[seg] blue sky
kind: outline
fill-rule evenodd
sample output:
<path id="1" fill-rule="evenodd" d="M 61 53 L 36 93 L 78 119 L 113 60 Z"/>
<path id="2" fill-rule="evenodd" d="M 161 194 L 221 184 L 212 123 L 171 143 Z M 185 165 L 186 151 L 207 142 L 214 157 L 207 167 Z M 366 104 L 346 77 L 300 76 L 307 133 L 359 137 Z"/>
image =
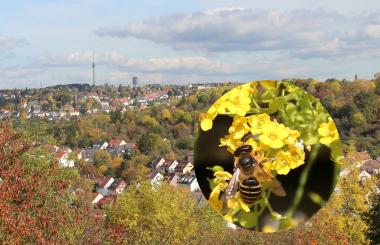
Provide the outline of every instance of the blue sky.
<path id="1" fill-rule="evenodd" d="M 380 3 L 374 0 L 362 1 L 313 1 L 309 0 L 277 1 L 167 1 L 149 0 L 129 1 L 115 0 L 103 1 L 95 0 L 30 1 L 1 1 L 0 9 L 0 88 L 12 88 L 39 87 L 42 80 L 44 86 L 63 83 L 91 82 L 91 68 L 92 54 L 95 52 L 97 80 L 98 84 L 130 84 L 133 76 L 138 76 L 142 83 L 154 82 L 171 83 L 232 81 L 247 81 L 259 79 L 305 78 L 311 77 L 321 80 L 332 77 L 352 79 L 356 72 L 361 78 L 371 78 L 374 73 L 380 71 Z"/>

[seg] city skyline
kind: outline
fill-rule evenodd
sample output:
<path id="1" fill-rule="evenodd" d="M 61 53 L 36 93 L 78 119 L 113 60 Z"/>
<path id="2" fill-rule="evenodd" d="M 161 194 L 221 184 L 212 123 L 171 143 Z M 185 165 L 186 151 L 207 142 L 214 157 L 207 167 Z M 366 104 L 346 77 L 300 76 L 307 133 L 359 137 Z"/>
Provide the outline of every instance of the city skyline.
<path id="1" fill-rule="evenodd" d="M 139 77 L 139 82 L 166 83 L 245 81 L 261 79 L 304 78 L 310 77 L 321 80 L 332 77 L 340 79 L 353 79 L 356 73 L 360 78 L 371 79 L 373 74 L 380 71 L 380 8 L 377 2 L 371 0 L 363 4 L 352 1 L 323 1 L 315 2 L 294 0 L 275 4 L 275 1 L 217 1 L 194 1 L 186 3 L 163 1 L 90 1 L 86 0 L 74 1 L 18 1 L 2 4 L 0 28 L 0 89 L 11 88 L 39 87 L 42 81 L 45 86 L 70 83 L 93 83 L 92 61 L 94 53 L 96 62 L 96 84 L 131 84 L 134 76 Z"/>

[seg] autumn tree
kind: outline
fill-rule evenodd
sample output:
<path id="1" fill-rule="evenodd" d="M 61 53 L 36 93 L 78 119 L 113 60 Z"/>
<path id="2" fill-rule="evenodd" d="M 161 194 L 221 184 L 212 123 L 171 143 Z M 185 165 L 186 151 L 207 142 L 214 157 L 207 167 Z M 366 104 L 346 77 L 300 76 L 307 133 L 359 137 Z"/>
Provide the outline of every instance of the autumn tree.
<path id="1" fill-rule="evenodd" d="M 109 208 L 107 217 L 108 225 L 118 229 L 112 229 L 114 233 L 111 241 L 115 242 L 116 239 L 126 244 L 134 243 L 147 244 L 217 244 L 227 241 L 222 240 L 227 237 L 228 230 L 221 218 L 206 205 L 198 203 L 196 199 L 185 192 L 179 190 L 164 182 L 153 188 L 150 182 L 143 181 L 137 184 L 134 184 L 119 196 L 115 206 Z M 222 236 L 224 232 L 227 236 Z"/>
<path id="2" fill-rule="evenodd" d="M 1 179 L 0 186 L 0 240 L 6 244 L 46 244 L 50 243 L 63 244 L 76 244 L 88 241 L 101 242 L 101 231 L 102 219 L 94 217 L 88 201 L 78 202 L 78 196 L 71 191 L 80 183 L 79 175 L 70 169 L 59 168 L 53 156 L 38 147 L 29 148 L 28 142 L 22 139 L 21 135 L 15 132 L 9 124 L 2 123 L 0 129 L 0 175 Z"/>

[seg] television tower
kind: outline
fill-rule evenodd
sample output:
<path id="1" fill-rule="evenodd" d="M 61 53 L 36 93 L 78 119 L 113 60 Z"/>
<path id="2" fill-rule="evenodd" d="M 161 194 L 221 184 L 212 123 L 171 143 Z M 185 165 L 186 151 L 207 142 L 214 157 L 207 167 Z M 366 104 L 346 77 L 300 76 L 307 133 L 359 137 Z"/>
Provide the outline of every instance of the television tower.
<path id="1" fill-rule="evenodd" d="M 93 85 L 95 88 L 95 64 L 94 53 L 93 56 L 92 68 L 93 72 Z"/>

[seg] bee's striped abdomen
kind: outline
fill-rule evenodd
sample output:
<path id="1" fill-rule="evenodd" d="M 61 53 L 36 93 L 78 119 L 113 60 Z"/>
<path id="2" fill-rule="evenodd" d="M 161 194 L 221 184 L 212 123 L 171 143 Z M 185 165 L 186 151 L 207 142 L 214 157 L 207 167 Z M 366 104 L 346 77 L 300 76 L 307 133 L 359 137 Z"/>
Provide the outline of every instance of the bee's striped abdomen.
<path id="1" fill-rule="evenodd" d="M 257 200 L 261 198 L 261 184 L 258 182 L 256 178 L 252 177 L 253 178 L 243 180 L 243 181 L 239 183 L 239 190 L 242 198 L 245 203 L 250 204 L 254 203 Z"/>

